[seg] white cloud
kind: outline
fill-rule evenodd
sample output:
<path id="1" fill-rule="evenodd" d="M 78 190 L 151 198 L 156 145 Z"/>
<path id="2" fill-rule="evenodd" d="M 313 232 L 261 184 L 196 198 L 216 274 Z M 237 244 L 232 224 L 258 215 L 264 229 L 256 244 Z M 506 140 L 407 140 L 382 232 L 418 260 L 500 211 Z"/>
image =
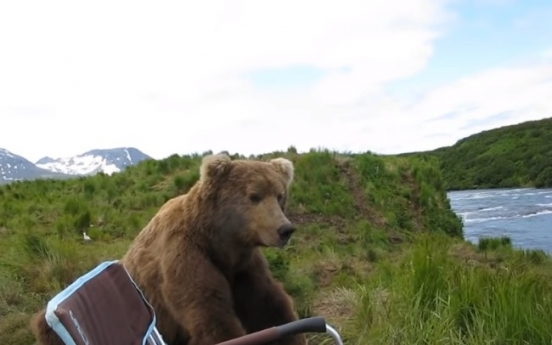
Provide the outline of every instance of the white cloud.
<path id="1" fill-rule="evenodd" d="M 551 112 L 543 106 L 551 85 L 541 83 L 550 74 L 550 65 L 543 64 L 516 70 L 498 70 L 471 77 L 431 92 L 413 105 L 386 95 L 383 88 L 386 83 L 413 75 L 425 67 L 433 51 L 433 41 L 440 33 L 434 28 L 452 18 L 444 11 L 445 1 L 434 0 L 342 1 L 214 1 L 158 2 L 118 1 L 73 2 L 67 1 L 22 1 L 0 3 L 0 145 L 33 160 L 45 155 L 60 156 L 73 155 L 90 149 L 120 146 L 135 146 L 158 158 L 177 152 L 224 150 L 246 153 L 269 151 L 295 145 L 301 150 L 321 146 L 345 150 L 372 150 L 390 152 L 428 148 L 451 143 L 467 132 L 459 130 L 472 119 L 508 110 L 521 111 L 517 118 L 524 119 Z M 330 72 L 311 88 L 292 92 L 259 91 L 241 75 L 246 71 L 294 66 L 299 64 L 315 66 Z M 479 106 L 449 121 L 419 124 L 452 111 L 465 104 Z M 450 137 L 423 138 L 436 133 L 444 133 Z M 340 72 L 346 66 L 350 73 Z"/>
<path id="2" fill-rule="evenodd" d="M 467 77 L 435 90 L 431 92 L 411 107 L 402 111 L 403 116 L 412 118 L 411 124 L 425 120 L 438 119 L 426 123 L 415 133 L 413 139 L 421 140 L 420 136 L 436 132 L 446 134 L 450 137 L 435 138 L 435 142 L 419 143 L 420 147 L 434 145 L 440 146 L 451 144 L 462 137 L 484 130 L 509 124 L 548 117 L 552 116 L 552 110 L 549 99 L 552 92 L 552 61 L 507 68 L 498 68 Z"/>

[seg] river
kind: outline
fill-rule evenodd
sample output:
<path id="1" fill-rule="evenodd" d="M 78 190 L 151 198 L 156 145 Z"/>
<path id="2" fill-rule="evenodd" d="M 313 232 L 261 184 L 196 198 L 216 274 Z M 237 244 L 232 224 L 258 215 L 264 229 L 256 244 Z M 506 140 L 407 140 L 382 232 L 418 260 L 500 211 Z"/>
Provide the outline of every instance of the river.
<path id="1" fill-rule="evenodd" d="M 454 191 L 448 193 L 452 208 L 463 219 L 465 239 L 476 244 L 479 237 L 497 237 L 505 235 L 510 237 L 515 247 L 527 249 L 541 249 L 552 254 L 552 189 L 542 189 L 525 188 L 521 189 L 501 189 Z"/>

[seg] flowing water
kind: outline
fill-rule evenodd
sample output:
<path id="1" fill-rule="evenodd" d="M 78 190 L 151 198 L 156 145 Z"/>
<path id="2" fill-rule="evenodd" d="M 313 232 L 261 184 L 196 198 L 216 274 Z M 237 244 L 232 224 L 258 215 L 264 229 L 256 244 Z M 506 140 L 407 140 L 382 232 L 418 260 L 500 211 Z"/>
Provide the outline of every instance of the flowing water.
<path id="1" fill-rule="evenodd" d="M 540 189 L 525 188 L 519 189 L 470 190 L 449 192 L 448 194 L 453 210 L 463 218 L 465 239 L 476 244 L 479 237 L 494 237 L 507 236 L 511 238 L 515 247 L 527 249 L 541 249 L 552 254 L 552 189 Z"/>

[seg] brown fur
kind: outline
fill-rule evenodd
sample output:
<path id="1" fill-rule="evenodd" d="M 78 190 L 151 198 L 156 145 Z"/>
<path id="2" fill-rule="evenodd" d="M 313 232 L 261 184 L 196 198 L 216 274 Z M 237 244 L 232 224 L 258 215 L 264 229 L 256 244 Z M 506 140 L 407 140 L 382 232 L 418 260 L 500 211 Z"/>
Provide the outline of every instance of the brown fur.
<path id="1" fill-rule="evenodd" d="M 200 180 L 184 195 L 178 196 L 166 202 L 137 237 L 121 261 L 140 287 L 156 311 L 159 330 L 169 345 L 203 345 L 214 344 L 249 333 L 295 320 L 297 316 L 293 309 L 293 303 L 280 284 L 272 277 L 266 260 L 259 247 L 284 247 L 288 240 L 280 238 L 278 230 L 283 225 L 292 226 L 284 214 L 290 185 L 294 177 L 293 165 L 290 161 L 280 158 L 265 162 L 249 160 L 231 160 L 226 154 L 205 156 L 200 169 Z M 299 335 L 283 340 L 280 345 L 302 345 L 306 343 L 304 335 Z M 34 335 L 46 334 L 40 320 L 34 324 Z M 48 345 L 56 344 L 48 339 L 40 344 Z"/>
<path id="2" fill-rule="evenodd" d="M 31 330 L 37 340 L 37 344 L 42 345 L 65 345 L 64 343 L 53 330 L 45 321 L 45 313 L 46 309 L 44 308 L 32 316 L 30 322 Z"/>

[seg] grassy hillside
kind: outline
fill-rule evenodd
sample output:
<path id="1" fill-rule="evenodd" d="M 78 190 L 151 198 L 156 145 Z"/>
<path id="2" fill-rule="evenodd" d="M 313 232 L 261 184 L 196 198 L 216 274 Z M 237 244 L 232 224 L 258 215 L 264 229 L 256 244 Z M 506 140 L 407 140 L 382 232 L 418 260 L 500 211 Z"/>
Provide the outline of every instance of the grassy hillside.
<path id="1" fill-rule="evenodd" d="M 422 153 L 424 155 L 434 155 L 440 158 L 442 170 L 449 189 L 503 188 L 514 187 L 552 187 L 552 118 L 542 120 L 525 122 L 520 124 L 502 127 L 486 131 L 470 136 L 459 141 L 453 146 Z"/>
<path id="2" fill-rule="evenodd" d="M 324 151 L 298 155 L 291 151 L 284 154 L 295 162 L 296 178 L 291 194 L 289 216 L 300 227 L 290 245 L 283 251 L 272 249 L 265 250 L 272 268 L 295 299 L 301 316 L 323 315 L 343 333 L 347 344 L 515 344 L 524 341 L 531 344 L 550 344 L 552 317 L 552 269 L 550 259 L 538 251 L 514 251 L 505 240 L 483 240 L 477 248 L 462 241 L 462 226 L 459 218 L 451 211 L 440 172 L 433 158 L 380 157 L 372 155 L 345 156 Z M 103 175 L 72 180 L 20 182 L 0 187 L 0 344 L 29 345 L 33 343 L 28 327 L 28 317 L 58 291 L 101 261 L 121 257 L 132 239 L 166 200 L 187 190 L 197 179 L 200 155 L 189 157 L 174 156 L 161 161 L 147 161 L 111 177 Z M 87 230 L 94 243 L 82 243 L 82 230 Z M 328 336 L 311 338 L 312 343 L 324 343 Z"/>

